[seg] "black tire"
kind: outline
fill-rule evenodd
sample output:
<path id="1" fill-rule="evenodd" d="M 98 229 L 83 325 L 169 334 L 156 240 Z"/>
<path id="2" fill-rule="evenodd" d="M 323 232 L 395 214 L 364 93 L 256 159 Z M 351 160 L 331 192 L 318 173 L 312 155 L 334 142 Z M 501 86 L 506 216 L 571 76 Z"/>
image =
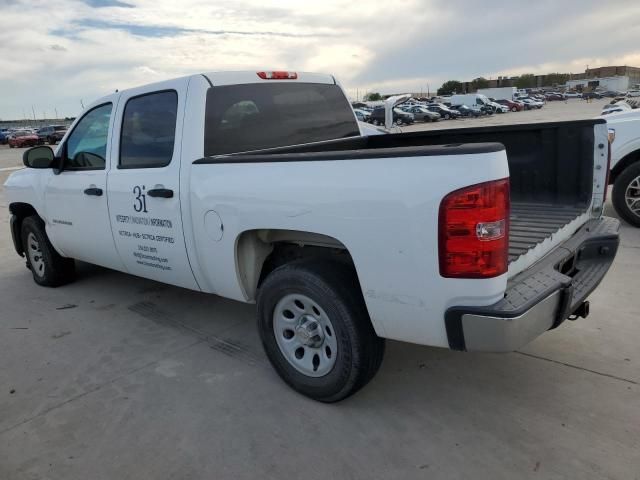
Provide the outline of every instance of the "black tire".
<path id="1" fill-rule="evenodd" d="M 10 143 L 9 144 L 9 148 L 14 148 L 14 145 Z"/>
<path id="2" fill-rule="evenodd" d="M 47 140 L 47 141 L 49 144 L 50 145 L 55 145 L 56 143 L 56 139 L 51 137 L 50 136 Z"/>
<path id="3" fill-rule="evenodd" d="M 21 228 L 21 237 L 28 268 L 31 270 L 34 280 L 38 285 L 52 287 L 60 286 L 70 282 L 74 279 L 75 269 L 75 264 L 73 259 L 65 258 L 59 255 L 52 246 L 46 234 L 44 222 L 39 217 L 31 216 L 23 220 Z M 35 237 L 39 251 L 35 249 L 33 243 L 28 241 L 31 234 Z M 32 258 L 36 260 L 41 259 L 39 263 L 34 264 Z"/>
<path id="4" fill-rule="evenodd" d="M 640 216 L 632 211 L 627 204 L 625 197 L 627 189 L 633 181 L 640 177 L 640 162 L 637 162 L 630 165 L 618 175 L 613 186 L 612 201 L 616 211 L 626 222 L 636 227 L 640 227 Z"/>
<path id="5" fill-rule="evenodd" d="M 384 354 L 385 342 L 374 333 L 357 278 L 352 268 L 337 262 L 317 261 L 296 261 L 277 268 L 267 276 L 260 288 L 257 300 L 258 310 L 258 327 L 264 349 L 273 367 L 286 383 L 301 394 L 321 402 L 337 402 L 353 394 L 369 382 L 380 367 Z M 293 294 L 303 295 L 313 300 L 330 317 L 338 346 L 334 366 L 324 376 L 316 377 L 309 376 L 297 370 L 282 353 L 275 338 L 273 313 L 278 302 L 286 296 Z"/>

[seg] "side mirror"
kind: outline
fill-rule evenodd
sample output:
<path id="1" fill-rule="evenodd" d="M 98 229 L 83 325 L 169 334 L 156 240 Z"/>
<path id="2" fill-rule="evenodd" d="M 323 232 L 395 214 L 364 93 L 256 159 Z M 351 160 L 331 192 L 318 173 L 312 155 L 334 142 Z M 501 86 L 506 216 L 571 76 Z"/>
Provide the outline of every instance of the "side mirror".
<path id="1" fill-rule="evenodd" d="M 25 151 L 23 155 L 23 162 L 26 167 L 31 168 L 43 169 L 46 168 L 51 168 L 55 158 L 53 150 L 48 146 L 36 146 Z"/>

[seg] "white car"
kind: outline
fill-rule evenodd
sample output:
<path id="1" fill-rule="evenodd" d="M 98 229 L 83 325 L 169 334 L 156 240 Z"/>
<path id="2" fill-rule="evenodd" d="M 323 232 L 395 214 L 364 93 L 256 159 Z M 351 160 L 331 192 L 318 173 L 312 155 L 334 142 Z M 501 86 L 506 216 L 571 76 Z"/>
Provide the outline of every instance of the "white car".
<path id="1" fill-rule="evenodd" d="M 335 402 L 353 394 L 374 376 L 384 357 L 385 338 L 458 350 L 505 352 L 517 349 L 567 319 L 588 315 L 587 297 L 601 281 L 617 253 L 619 221 L 601 216 L 605 194 L 607 126 L 603 119 L 473 129 L 430 131 L 364 136 L 346 96 L 332 75 L 294 72 L 208 72 L 115 92 L 92 103 L 75 121 L 54 152 L 49 146 L 34 147 L 24 153 L 25 168 L 12 173 L 5 183 L 5 198 L 11 214 L 10 228 L 16 252 L 25 258 L 36 285 L 57 287 L 74 280 L 74 259 L 160 282 L 257 305 L 257 326 L 266 355 L 286 384 L 318 401 Z"/>
<path id="2" fill-rule="evenodd" d="M 617 113 L 632 110 L 632 107 L 625 101 L 620 101 L 613 104 L 608 104 L 604 106 L 601 115 L 608 115 L 613 113 Z"/>
<path id="3" fill-rule="evenodd" d="M 565 92 L 562 94 L 566 97 L 564 98 L 581 98 L 581 93 L 577 92 Z"/>
<path id="4" fill-rule="evenodd" d="M 540 109 L 545 105 L 541 102 L 537 101 L 530 98 L 520 98 L 519 101 L 524 103 L 529 106 L 530 109 L 534 108 L 539 109 Z"/>
<path id="5" fill-rule="evenodd" d="M 370 116 L 370 112 L 360 109 L 354 109 L 354 112 L 359 121 L 366 122 L 367 122 Z"/>
<path id="6" fill-rule="evenodd" d="M 611 166 L 609 181 L 613 185 L 612 202 L 618 214 L 631 225 L 640 227 L 640 108 L 610 114 L 605 117 L 610 130 L 611 150 Z"/>
<path id="7" fill-rule="evenodd" d="M 640 97 L 640 90 L 629 90 L 625 96 L 629 98 Z"/>
<path id="8" fill-rule="evenodd" d="M 510 110 L 508 106 L 500 104 L 496 102 L 492 101 L 491 101 L 487 104 L 491 105 L 496 113 L 508 113 Z"/>

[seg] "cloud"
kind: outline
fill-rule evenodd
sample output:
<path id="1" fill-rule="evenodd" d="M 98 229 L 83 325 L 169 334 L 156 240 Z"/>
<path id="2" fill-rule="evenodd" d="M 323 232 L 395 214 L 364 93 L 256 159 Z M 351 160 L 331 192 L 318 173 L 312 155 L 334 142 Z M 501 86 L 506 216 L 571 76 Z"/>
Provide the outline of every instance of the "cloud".
<path id="1" fill-rule="evenodd" d="M 85 103 L 112 91 L 167 78 L 206 71 L 269 68 L 322 71 L 336 75 L 349 92 L 373 90 L 388 92 L 435 90 L 444 80 L 551 71 L 583 71 L 586 65 L 627 64 L 640 66 L 640 3 L 634 0 L 566 0 L 561 3 L 549 0 L 523 3 L 503 0 L 395 0 L 301 2 L 297 0 L 181 0 L 33 0 L 21 2 L 2 0 L 3 27 L 0 31 L 0 88 L 3 94 L 0 104 L 0 118 L 16 118 L 32 108 L 74 115 L 78 113 L 81 98 Z M 33 18 L 40 18 L 45 10 L 47 21 L 34 29 Z"/>

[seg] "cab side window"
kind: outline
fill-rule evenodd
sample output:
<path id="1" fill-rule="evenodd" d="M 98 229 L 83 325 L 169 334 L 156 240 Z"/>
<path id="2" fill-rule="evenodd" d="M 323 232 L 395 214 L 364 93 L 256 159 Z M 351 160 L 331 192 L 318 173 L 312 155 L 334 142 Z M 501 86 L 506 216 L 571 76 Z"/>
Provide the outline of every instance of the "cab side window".
<path id="1" fill-rule="evenodd" d="M 119 168 L 157 168 L 169 165 L 173 156 L 177 115 L 178 98 L 176 91 L 163 91 L 132 98 L 127 101 L 123 115 L 120 146 L 120 155 Z"/>
<path id="2" fill-rule="evenodd" d="M 105 164 L 107 140 L 112 107 L 112 103 L 108 103 L 97 107 L 89 111 L 78 123 L 69 137 L 66 144 L 66 153 L 64 157 L 64 170 L 84 170 L 105 169 Z"/>

